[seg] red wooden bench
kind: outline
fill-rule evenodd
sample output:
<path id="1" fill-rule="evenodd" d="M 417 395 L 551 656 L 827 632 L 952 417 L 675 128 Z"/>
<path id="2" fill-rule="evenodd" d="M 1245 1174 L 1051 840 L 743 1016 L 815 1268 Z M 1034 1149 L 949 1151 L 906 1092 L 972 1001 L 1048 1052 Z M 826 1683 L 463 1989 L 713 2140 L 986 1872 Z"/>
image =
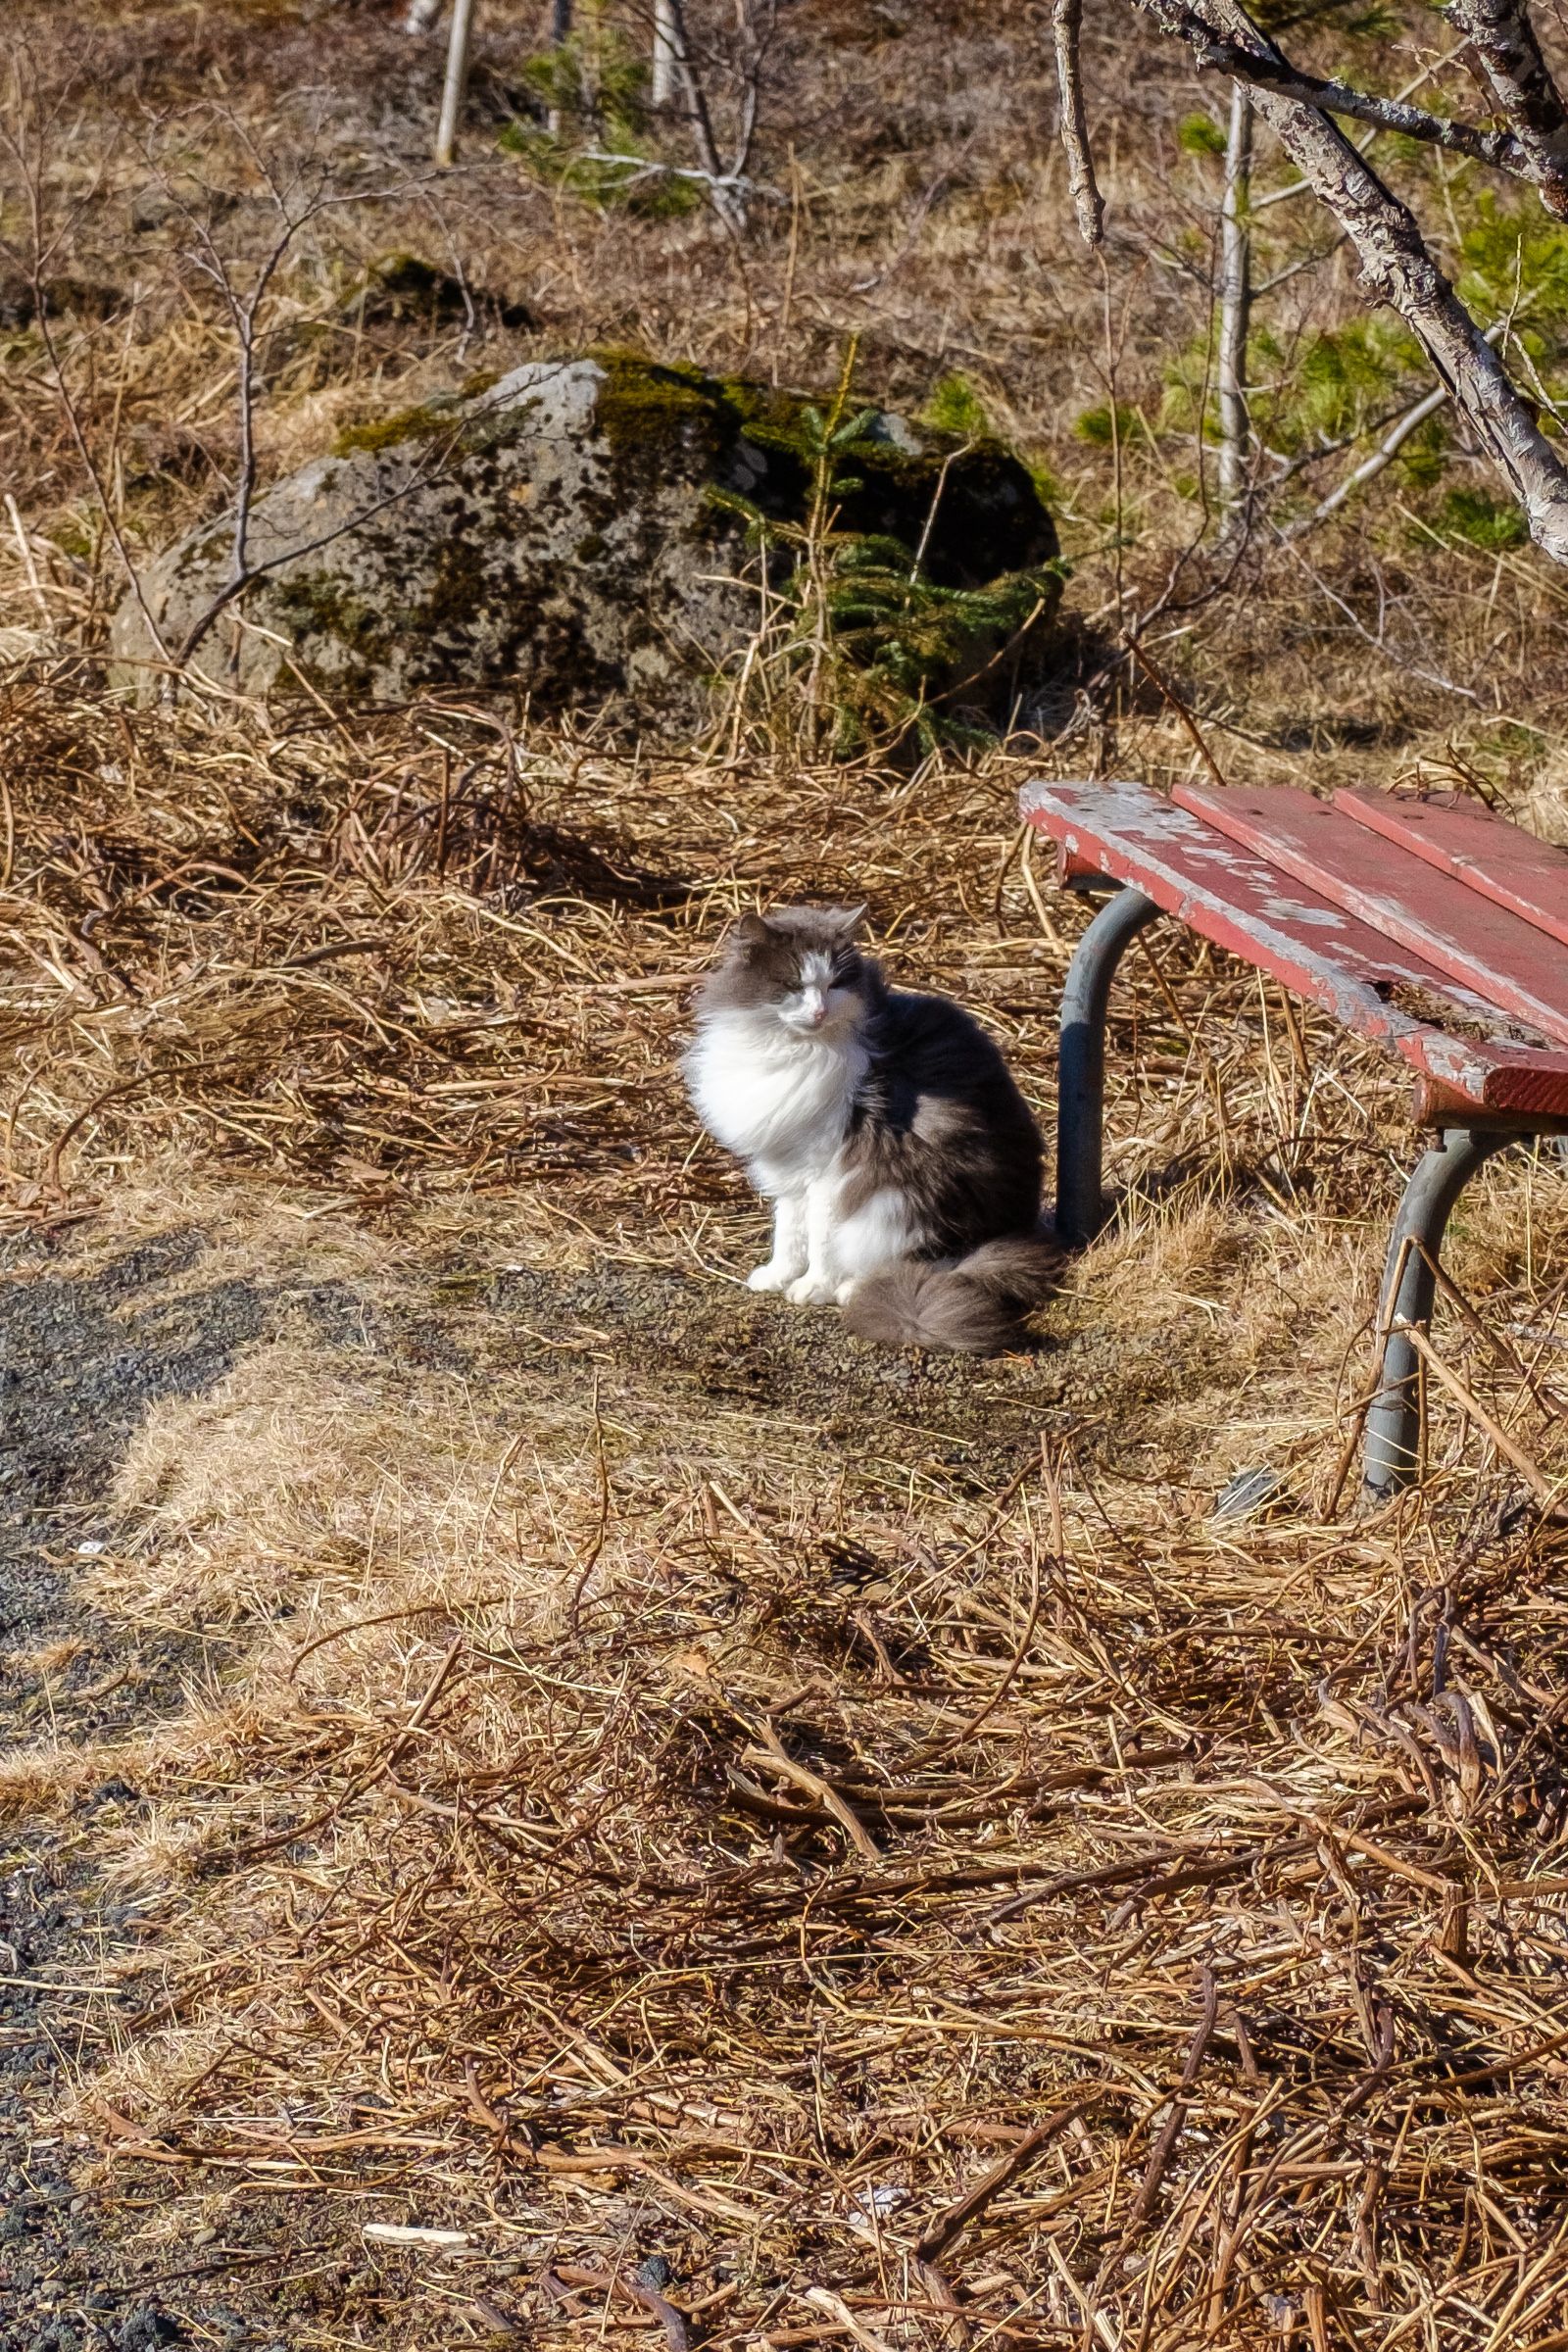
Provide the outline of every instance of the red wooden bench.
<path id="1" fill-rule="evenodd" d="M 1376 1495 L 1411 1483 L 1420 1467 L 1420 1363 L 1408 1333 L 1431 1317 L 1436 1262 L 1447 1217 L 1467 1179 L 1490 1154 L 1520 1137 L 1568 1132 L 1568 855 L 1451 796 L 1419 801 L 1350 790 L 1322 801 L 1300 790 L 1178 787 L 1169 801 L 1135 783 L 1032 783 L 1021 793 L 1021 814 L 1057 844 L 1059 880 L 1072 887 L 1114 891 L 1082 939 L 1066 977 L 1061 1013 L 1056 1227 L 1064 1244 L 1083 1246 L 1106 1220 L 1102 1178 L 1105 1018 L 1113 974 L 1134 935 L 1165 913 L 1334 1014 L 1348 1029 L 1407 1062 L 1415 1077 L 1413 1120 L 1442 1134 L 1413 1170 L 1397 1216 L 1386 1267 L 1379 1327 L 1385 1336 L 1379 1391 L 1368 1413 L 1364 1477 Z"/>

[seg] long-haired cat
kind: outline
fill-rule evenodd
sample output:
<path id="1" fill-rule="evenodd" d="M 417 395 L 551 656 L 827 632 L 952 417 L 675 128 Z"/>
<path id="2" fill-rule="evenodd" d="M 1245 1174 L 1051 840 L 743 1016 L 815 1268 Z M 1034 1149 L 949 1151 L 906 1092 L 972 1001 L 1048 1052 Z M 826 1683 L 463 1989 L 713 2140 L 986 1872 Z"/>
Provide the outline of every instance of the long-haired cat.
<path id="1" fill-rule="evenodd" d="M 995 1044 L 961 1008 L 944 998 L 894 990 L 857 943 L 863 909 L 783 907 L 739 919 L 702 989 L 684 1068 L 691 1097 L 707 1131 L 745 1162 L 753 1186 L 775 1205 L 772 1256 L 748 1277 L 753 1290 L 781 1292 L 799 1304 L 840 1303 L 857 1335 L 885 1344 L 991 1354 L 1020 1340 L 1023 1314 L 1049 1291 L 1061 1258 L 1040 1228 L 1042 1151 L 1039 1131 Z"/>

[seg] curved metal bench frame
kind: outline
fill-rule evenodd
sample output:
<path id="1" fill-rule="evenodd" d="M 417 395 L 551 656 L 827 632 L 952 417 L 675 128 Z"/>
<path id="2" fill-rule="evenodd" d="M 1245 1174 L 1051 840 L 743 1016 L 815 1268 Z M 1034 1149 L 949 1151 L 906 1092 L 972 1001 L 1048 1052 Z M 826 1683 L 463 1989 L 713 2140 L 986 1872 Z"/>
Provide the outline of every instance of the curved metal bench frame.
<path id="1" fill-rule="evenodd" d="M 1377 1326 L 1383 1336 L 1380 1385 L 1367 1411 L 1363 1475 L 1368 1494 L 1380 1500 L 1414 1483 L 1420 1474 L 1422 1422 L 1420 1360 L 1408 1328 L 1427 1324 L 1435 1301 L 1438 1259 L 1448 1219 L 1467 1181 L 1486 1160 L 1507 1145 L 1541 1132 L 1530 1126 L 1448 1128 L 1416 1165 L 1405 1188 L 1386 1261 Z M 1128 885 L 1117 890 L 1097 912 L 1071 959 L 1061 1001 L 1057 1123 L 1056 1234 L 1066 1247 L 1085 1247 L 1102 1230 L 1112 1212 L 1102 1190 L 1105 1041 L 1111 987 L 1123 956 L 1137 935 L 1165 912 L 1152 899 Z"/>

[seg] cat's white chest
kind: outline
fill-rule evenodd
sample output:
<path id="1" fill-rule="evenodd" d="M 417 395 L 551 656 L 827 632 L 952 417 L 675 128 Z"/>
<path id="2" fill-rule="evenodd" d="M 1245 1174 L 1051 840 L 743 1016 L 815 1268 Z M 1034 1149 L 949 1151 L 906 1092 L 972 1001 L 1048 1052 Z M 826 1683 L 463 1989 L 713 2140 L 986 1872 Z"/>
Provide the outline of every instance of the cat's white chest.
<path id="1" fill-rule="evenodd" d="M 865 1052 L 856 1040 L 845 1046 L 800 1041 L 760 1042 L 752 1024 L 717 1019 L 703 1029 L 686 1057 L 686 1074 L 696 1107 L 710 1135 L 748 1163 L 759 1188 L 771 1193 L 804 1182 L 826 1169 L 836 1157 L 848 1128 L 855 1093 L 867 1065 Z"/>

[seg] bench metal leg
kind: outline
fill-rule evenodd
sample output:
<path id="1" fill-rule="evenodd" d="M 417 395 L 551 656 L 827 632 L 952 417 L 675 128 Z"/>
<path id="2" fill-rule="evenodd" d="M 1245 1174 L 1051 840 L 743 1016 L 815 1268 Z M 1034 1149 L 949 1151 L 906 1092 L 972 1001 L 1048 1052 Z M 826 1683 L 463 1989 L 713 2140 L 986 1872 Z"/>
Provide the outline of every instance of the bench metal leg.
<path id="1" fill-rule="evenodd" d="M 1137 932 L 1158 917 L 1160 908 L 1143 894 L 1129 887 L 1119 890 L 1096 915 L 1075 952 L 1064 984 L 1060 1021 L 1055 1228 L 1058 1239 L 1069 1248 L 1090 1243 L 1105 1221 L 1102 1176 L 1104 1042 L 1110 986 L 1122 956 Z"/>
<path id="2" fill-rule="evenodd" d="M 1434 1268 L 1450 1212 L 1467 1181 L 1490 1156 L 1519 1138 L 1511 1131 L 1446 1130 L 1441 1146 L 1428 1150 L 1410 1176 L 1396 1221 L 1383 1282 L 1378 1327 L 1386 1333 L 1379 1391 L 1367 1412 L 1364 1478 L 1367 1494 L 1380 1500 L 1414 1483 L 1419 1473 L 1421 1429 L 1419 1358 L 1401 1325 L 1424 1325 L 1430 1320 L 1436 1290 Z"/>

